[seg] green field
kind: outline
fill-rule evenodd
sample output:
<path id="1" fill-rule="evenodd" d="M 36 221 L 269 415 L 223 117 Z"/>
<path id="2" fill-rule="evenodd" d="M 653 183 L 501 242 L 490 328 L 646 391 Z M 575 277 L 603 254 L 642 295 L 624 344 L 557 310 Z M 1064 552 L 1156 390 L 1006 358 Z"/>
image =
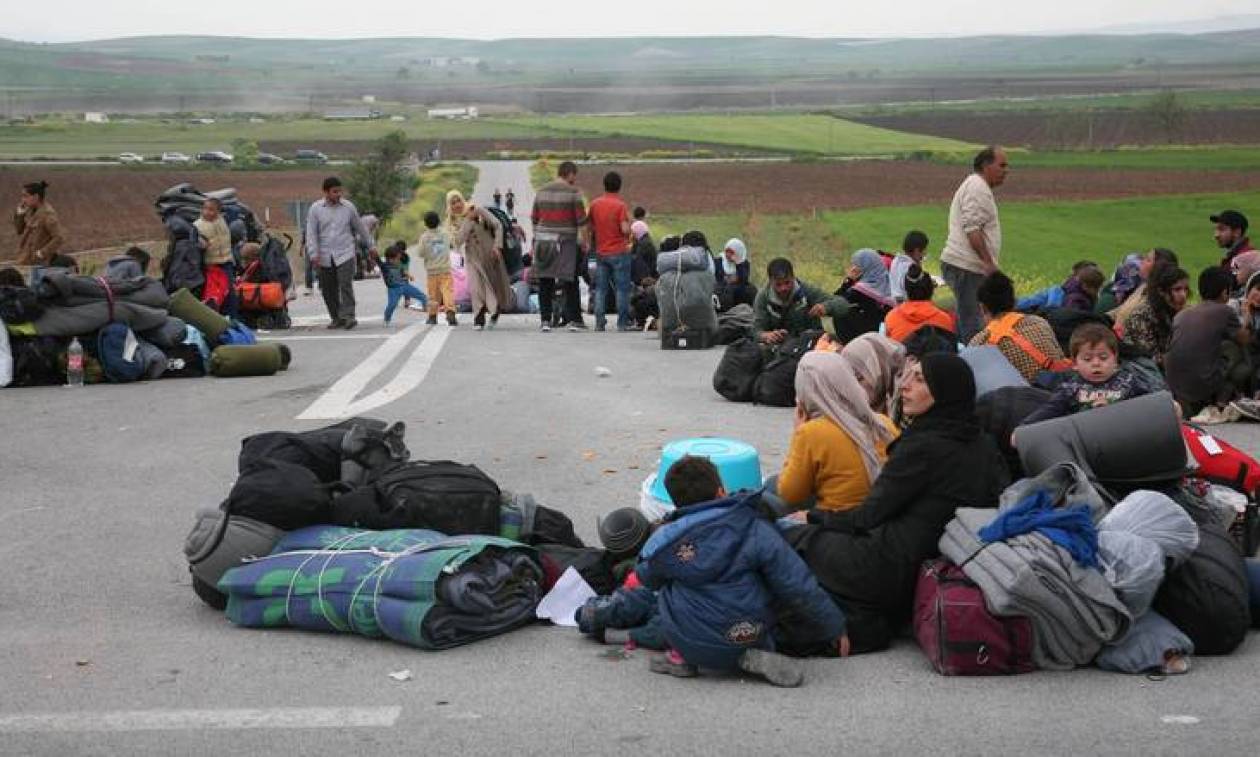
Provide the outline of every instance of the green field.
<path id="1" fill-rule="evenodd" d="M 1220 259 L 1207 216 L 1227 208 L 1254 209 L 1260 207 L 1260 192 L 1235 193 L 1081 202 L 1006 203 L 1001 206 L 1004 241 L 1001 259 L 1003 270 L 1013 277 L 1022 292 L 1062 281 L 1073 262 L 1087 258 L 1100 264 L 1108 274 L 1126 253 L 1163 245 L 1177 251 L 1184 267 L 1194 275 Z M 818 213 L 818 218 L 737 214 L 710 216 L 655 216 L 652 221 L 655 238 L 695 228 L 705 232 L 711 247 L 719 250 L 729 237 L 741 237 L 748 245 L 756 277 L 764 279 L 764 264 L 780 254 L 793 260 L 803 278 L 831 289 L 839 285 L 848 255 L 857 248 L 870 247 L 896 251 L 905 232 L 918 227 L 931 238 L 929 267 L 935 269 L 946 231 L 947 209 L 939 204 Z"/>
<path id="2" fill-rule="evenodd" d="M 459 189 L 466 197 L 470 196 L 478 176 L 477 168 L 467 164 L 456 163 L 424 168 L 419 172 L 416 190 L 411 200 L 397 210 L 378 235 L 382 244 L 391 244 L 400 238 L 409 244 L 415 244 L 423 230 L 423 215 L 429 211 L 435 211 L 444 216 L 445 196 L 450 189 Z"/>
<path id="3" fill-rule="evenodd" d="M 45 120 L 30 124 L 0 125 L 0 159 L 116 157 L 120 152 L 135 152 L 154 157 L 164 151 L 180 151 L 190 154 L 212 150 L 230 151 L 232 139 L 243 138 L 255 141 L 308 141 L 312 143 L 335 141 L 364 141 L 376 139 L 400 129 L 413 139 L 503 139 L 538 137 L 537 131 L 519 122 L 480 119 L 472 121 L 427 120 L 421 117 L 399 122 L 384 120 L 344 122 L 331 122 L 318 119 L 269 119 L 257 124 L 243 119 L 221 120 L 211 124 L 191 124 L 184 121 L 150 119 L 94 124 L 61 120 Z"/>
<path id="4" fill-rule="evenodd" d="M 941 111 L 977 113 L 1018 112 L 1036 111 L 1057 114 L 1065 113 L 1119 110 L 1140 110 L 1149 106 L 1159 92 L 1152 91 L 1143 93 L 1110 94 L 1082 96 L 1078 95 L 1008 98 L 934 102 L 928 101 L 840 106 L 832 110 L 842 116 L 868 116 L 917 114 Z M 1229 90 L 1178 91 L 1178 99 L 1187 107 L 1197 109 L 1232 108 L 1260 108 L 1260 89 Z"/>
<path id="5" fill-rule="evenodd" d="M 708 143 L 786 152 L 834 155 L 887 155 L 929 151 L 955 153 L 973 151 L 975 146 L 954 140 L 887 130 L 821 115 L 672 115 L 650 116 L 582 116 L 514 119 L 518 123 L 555 132 L 651 138 L 682 142 Z"/>
<path id="6" fill-rule="evenodd" d="M 1247 171 L 1260 170 L 1260 146 L 1170 146 L 1150 148 L 1129 148 L 1095 151 L 1010 151 L 1012 167 L 1091 168 L 1170 170 L 1200 170 Z"/>

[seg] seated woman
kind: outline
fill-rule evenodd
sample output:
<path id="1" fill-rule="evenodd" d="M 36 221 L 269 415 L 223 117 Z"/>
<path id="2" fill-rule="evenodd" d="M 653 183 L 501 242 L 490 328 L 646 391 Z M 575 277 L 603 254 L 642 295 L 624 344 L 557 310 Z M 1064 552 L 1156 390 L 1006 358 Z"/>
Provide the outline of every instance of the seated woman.
<path id="1" fill-rule="evenodd" d="M 866 496 L 884 461 L 888 444 L 897 436 L 889 418 L 874 412 L 865 400 L 866 395 L 846 360 L 836 353 L 814 351 L 804 354 L 798 365 L 795 380 L 797 402 L 793 434 L 782 472 L 768 481 L 765 500 L 780 516 L 812 507 L 822 511 L 839 511 L 858 506 Z"/>
<path id="2" fill-rule="evenodd" d="M 1142 291 L 1132 296 L 1141 298 L 1129 312 L 1126 318 L 1118 323 L 1117 331 L 1125 344 L 1150 357 L 1161 370 L 1171 341 L 1173 318 L 1185 307 L 1189 294 L 1189 274 L 1174 263 L 1155 264 Z"/>
<path id="3" fill-rule="evenodd" d="M 861 249 L 853 254 L 845 281 L 836 292 L 852 304 L 852 308 L 843 317 L 835 319 L 836 337 L 845 344 L 865 333 L 878 332 L 882 323 L 895 304 L 892 298 L 888 271 L 879 253 L 872 249 Z"/>
<path id="4" fill-rule="evenodd" d="M 904 412 L 913 419 L 909 427 L 888 449 L 888 458 L 860 507 L 840 512 L 811 510 L 808 525 L 789 529 L 784 534 L 848 617 L 848 633 L 855 653 L 886 648 L 896 628 L 910 616 L 918 572 L 923 561 L 938 555 L 938 541 L 957 507 L 993 507 L 1008 482 L 1007 468 L 992 439 L 981 430 L 974 412 L 975 385 L 969 366 L 957 355 L 930 352 L 905 372 L 900 392 Z M 827 653 L 824 649 L 796 645 L 792 628 L 784 626 L 779 648 L 798 654 Z"/>
<path id="5" fill-rule="evenodd" d="M 758 291 L 751 282 L 751 266 L 746 246 L 740 239 L 732 238 L 726 243 L 720 265 L 715 272 L 716 279 L 715 294 L 718 298 L 719 312 L 724 312 L 740 304 L 752 305 Z"/>
<path id="6" fill-rule="evenodd" d="M 947 332 L 958 333 L 954 315 L 936 306 L 932 300 L 935 289 L 935 280 L 917 264 L 912 264 L 906 274 L 904 286 L 907 300 L 889 312 L 885 319 L 885 333 L 889 338 L 903 343 L 922 327 L 932 326 Z"/>
<path id="7" fill-rule="evenodd" d="M 906 362 L 906 350 L 900 343 L 878 334 L 869 333 L 859 336 L 844 347 L 840 354 L 849 364 L 859 384 L 865 392 L 871 409 L 880 414 L 888 416 L 896 398 L 897 380 Z"/>

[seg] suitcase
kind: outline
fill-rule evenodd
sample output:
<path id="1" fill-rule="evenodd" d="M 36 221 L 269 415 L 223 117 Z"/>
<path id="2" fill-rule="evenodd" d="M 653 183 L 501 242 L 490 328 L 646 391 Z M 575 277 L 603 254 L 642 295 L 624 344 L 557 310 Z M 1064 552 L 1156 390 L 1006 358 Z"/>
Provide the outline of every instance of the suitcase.
<path id="1" fill-rule="evenodd" d="M 916 590 L 913 622 L 916 639 L 936 671 L 943 675 L 1006 675 L 1030 672 L 1036 669 L 1032 656 L 1034 636 L 1031 621 L 1022 617 L 996 617 L 989 612 L 981 589 L 963 573 L 962 569 L 943 559 L 926 561 L 920 571 Z"/>

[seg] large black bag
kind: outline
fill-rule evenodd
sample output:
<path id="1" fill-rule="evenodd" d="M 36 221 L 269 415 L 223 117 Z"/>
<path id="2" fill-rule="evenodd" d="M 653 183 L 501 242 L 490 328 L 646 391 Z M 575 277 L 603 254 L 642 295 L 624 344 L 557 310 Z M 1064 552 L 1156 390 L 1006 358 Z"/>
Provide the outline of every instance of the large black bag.
<path id="1" fill-rule="evenodd" d="M 777 347 L 772 357 L 765 363 L 762 371 L 754 383 L 752 400 L 755 404 L 782 407 L 792 407 L 796 405 L 795 384 L 795 377 L 797 365 L 802 356 L 811 350 L 823 332 L 811 329 L 795 337 L 790 337 Z"/>
<path id="2" fill-rule="evenodd" d="M 752 337 L 743 337 L 728 346 L 713 375 L 713 388 L 726 399 L 733 402 L 750 402 L 753 398 L 754 385 L 763 368 L 763 359 L 762 348 Z"/>
<path id="3" fill-rule="evenodd" d="M 383 469 L 391 463 L 404 461 L 410 456 L 404 442 L 405 426 L 400 422 L 387 427 L 385 422 L 370 418 L 354 417 L 323 428 L 305 432 L 268 432 L 247 437 L 243 440 L 238 459 L 238 470 L 243 473 L 256 460 L 271 459 L 294 463 L 309 469 L 325 484 L 343 481 L 356 485 L 371 477 L 374 470 Z M 351 470 L 357 475 L 347 478 L 347 461 L 352 461 L 365 470 Z"/>
<path id="4" fill-rule="evenodd" d="M 241 473 L 231 491 L 226 506 L 227 513 L 253 519 L 286 531 L 328 523 L 331 515 L 331 486 L 321 482 L 314 472 L 299 464 L 276 459 L 263 458 L 254 461 Z"/>
<path id="5" fill-rule="evenodd" d="M 44 313 L 44 307 L 33 289 L 25 286 L 0 286 L 0 319 L 6 323 L 14 325 L 36 320 Z"/>
<path id="6" fill-rule="evenodd" d="M 500 532 L 502 499 L 498 485 L 477 467 L 449 461 L 414 461 L 393 466 L 381 472 L 374 481 L 340 497 L 333 503 L 333 522 L 342 525 L 374 529 L 424 528 L 452 535 L 484 534 L 496 535 Z"/>
<path id="7" fill-rule="evenodd" d="M 1011 435 L 1024 419 L 1050 399 L 1051 392 L 1035 387 L 1003 387 L 986 393 L 977 399 L 975 413 L 981 425 L 994 439 L 1008 466 L 1012 482 L 1024 477 L 1024 470 L 1017 451 L 1010 444 Z"/>
<path id="8" fill-rule="evenodd" d="M 1188 560 L 1168 573 L 1155 598 L 1152 608 L 1172 622 L 1193 641 L 1196 654 L 1221 655 L 1231 653 L 1244 639 L 1251 622 L 1246 567 L 1240 551 L 1222 526 L 1200 521 L 1200 544 Z"/>

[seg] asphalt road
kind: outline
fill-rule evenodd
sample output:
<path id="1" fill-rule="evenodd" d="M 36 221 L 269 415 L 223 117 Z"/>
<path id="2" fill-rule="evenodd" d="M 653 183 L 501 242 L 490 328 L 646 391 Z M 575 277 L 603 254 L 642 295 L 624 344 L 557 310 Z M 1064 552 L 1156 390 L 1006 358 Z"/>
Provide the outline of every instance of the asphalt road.
<path id="1" fill-rule="evenodd" d="M 651 674 L 643 652 L 625 659 L 581 638 L 576 631 L 539 625 L 466 647 L 435 653 L 350 636 L 237 629 L 194 597 L 180 547 L 196 510 L 220 503 L 233 481 L 240 438 L 267 429 L 312 429 L 325 422 L 296 420 L 346 374 L 387 343 L 384 326 L 366 319 L 380 309 L 385 291 L 378 280 L 359 282 L 361 328 L 349 334 L 312 327 L 283 334 L 295 354 L 290 370 L 273 378 L 170 380 L 134 385 L 0 390 L 3 541 L 0 553 L 0 754 L 350 754 L 354 753 L 527 754 L 700 753 L 705 754 L 1112 753 L 1217 754 L 1254 752 L 1260 646 L 1253 637 L 1231 658 L 1197 658 L 1189 675 L 1161 681 L 1089 670 L 989 679 L 944 678 L 933 673 L 912 640 L 900 640 L 892 651 L 848 660 L 810 661 L 807 686 L 784 691 L 733 675 L 687 681 Z M 423 383 L 371 414 L 407 423 L 412 457 L 474 461 L 506 488 L 528 492 L 572 516 L 582 537 L 594 541 L 596 514 L 634 503 L 664 441 L 703 434 L 730 435 L 758 446 L 766 472 L 779 466 L 792 427 L 789 411 L 725 403 L 709 387 L 719 351 L 663 352 L 644 334 L 538 333 L 532 318 L 508 316 L 494 332 L 474 333 L 465 320 L 442 344 Z M 371 396 L 444 325 L 429 331 L 418 313 L 404 313 L 391 333 L 415 327 L 414 339 L 362 387 L 361 396 Z M 1223 434 L 1256 452 L 1260 437 L 1254 426 L 1226 429 Z M 318 296 L 295 302 L 295 315 L 319 319 Z M 415 678 L 400 683 L 387 675 L 406 668 Z"/>

